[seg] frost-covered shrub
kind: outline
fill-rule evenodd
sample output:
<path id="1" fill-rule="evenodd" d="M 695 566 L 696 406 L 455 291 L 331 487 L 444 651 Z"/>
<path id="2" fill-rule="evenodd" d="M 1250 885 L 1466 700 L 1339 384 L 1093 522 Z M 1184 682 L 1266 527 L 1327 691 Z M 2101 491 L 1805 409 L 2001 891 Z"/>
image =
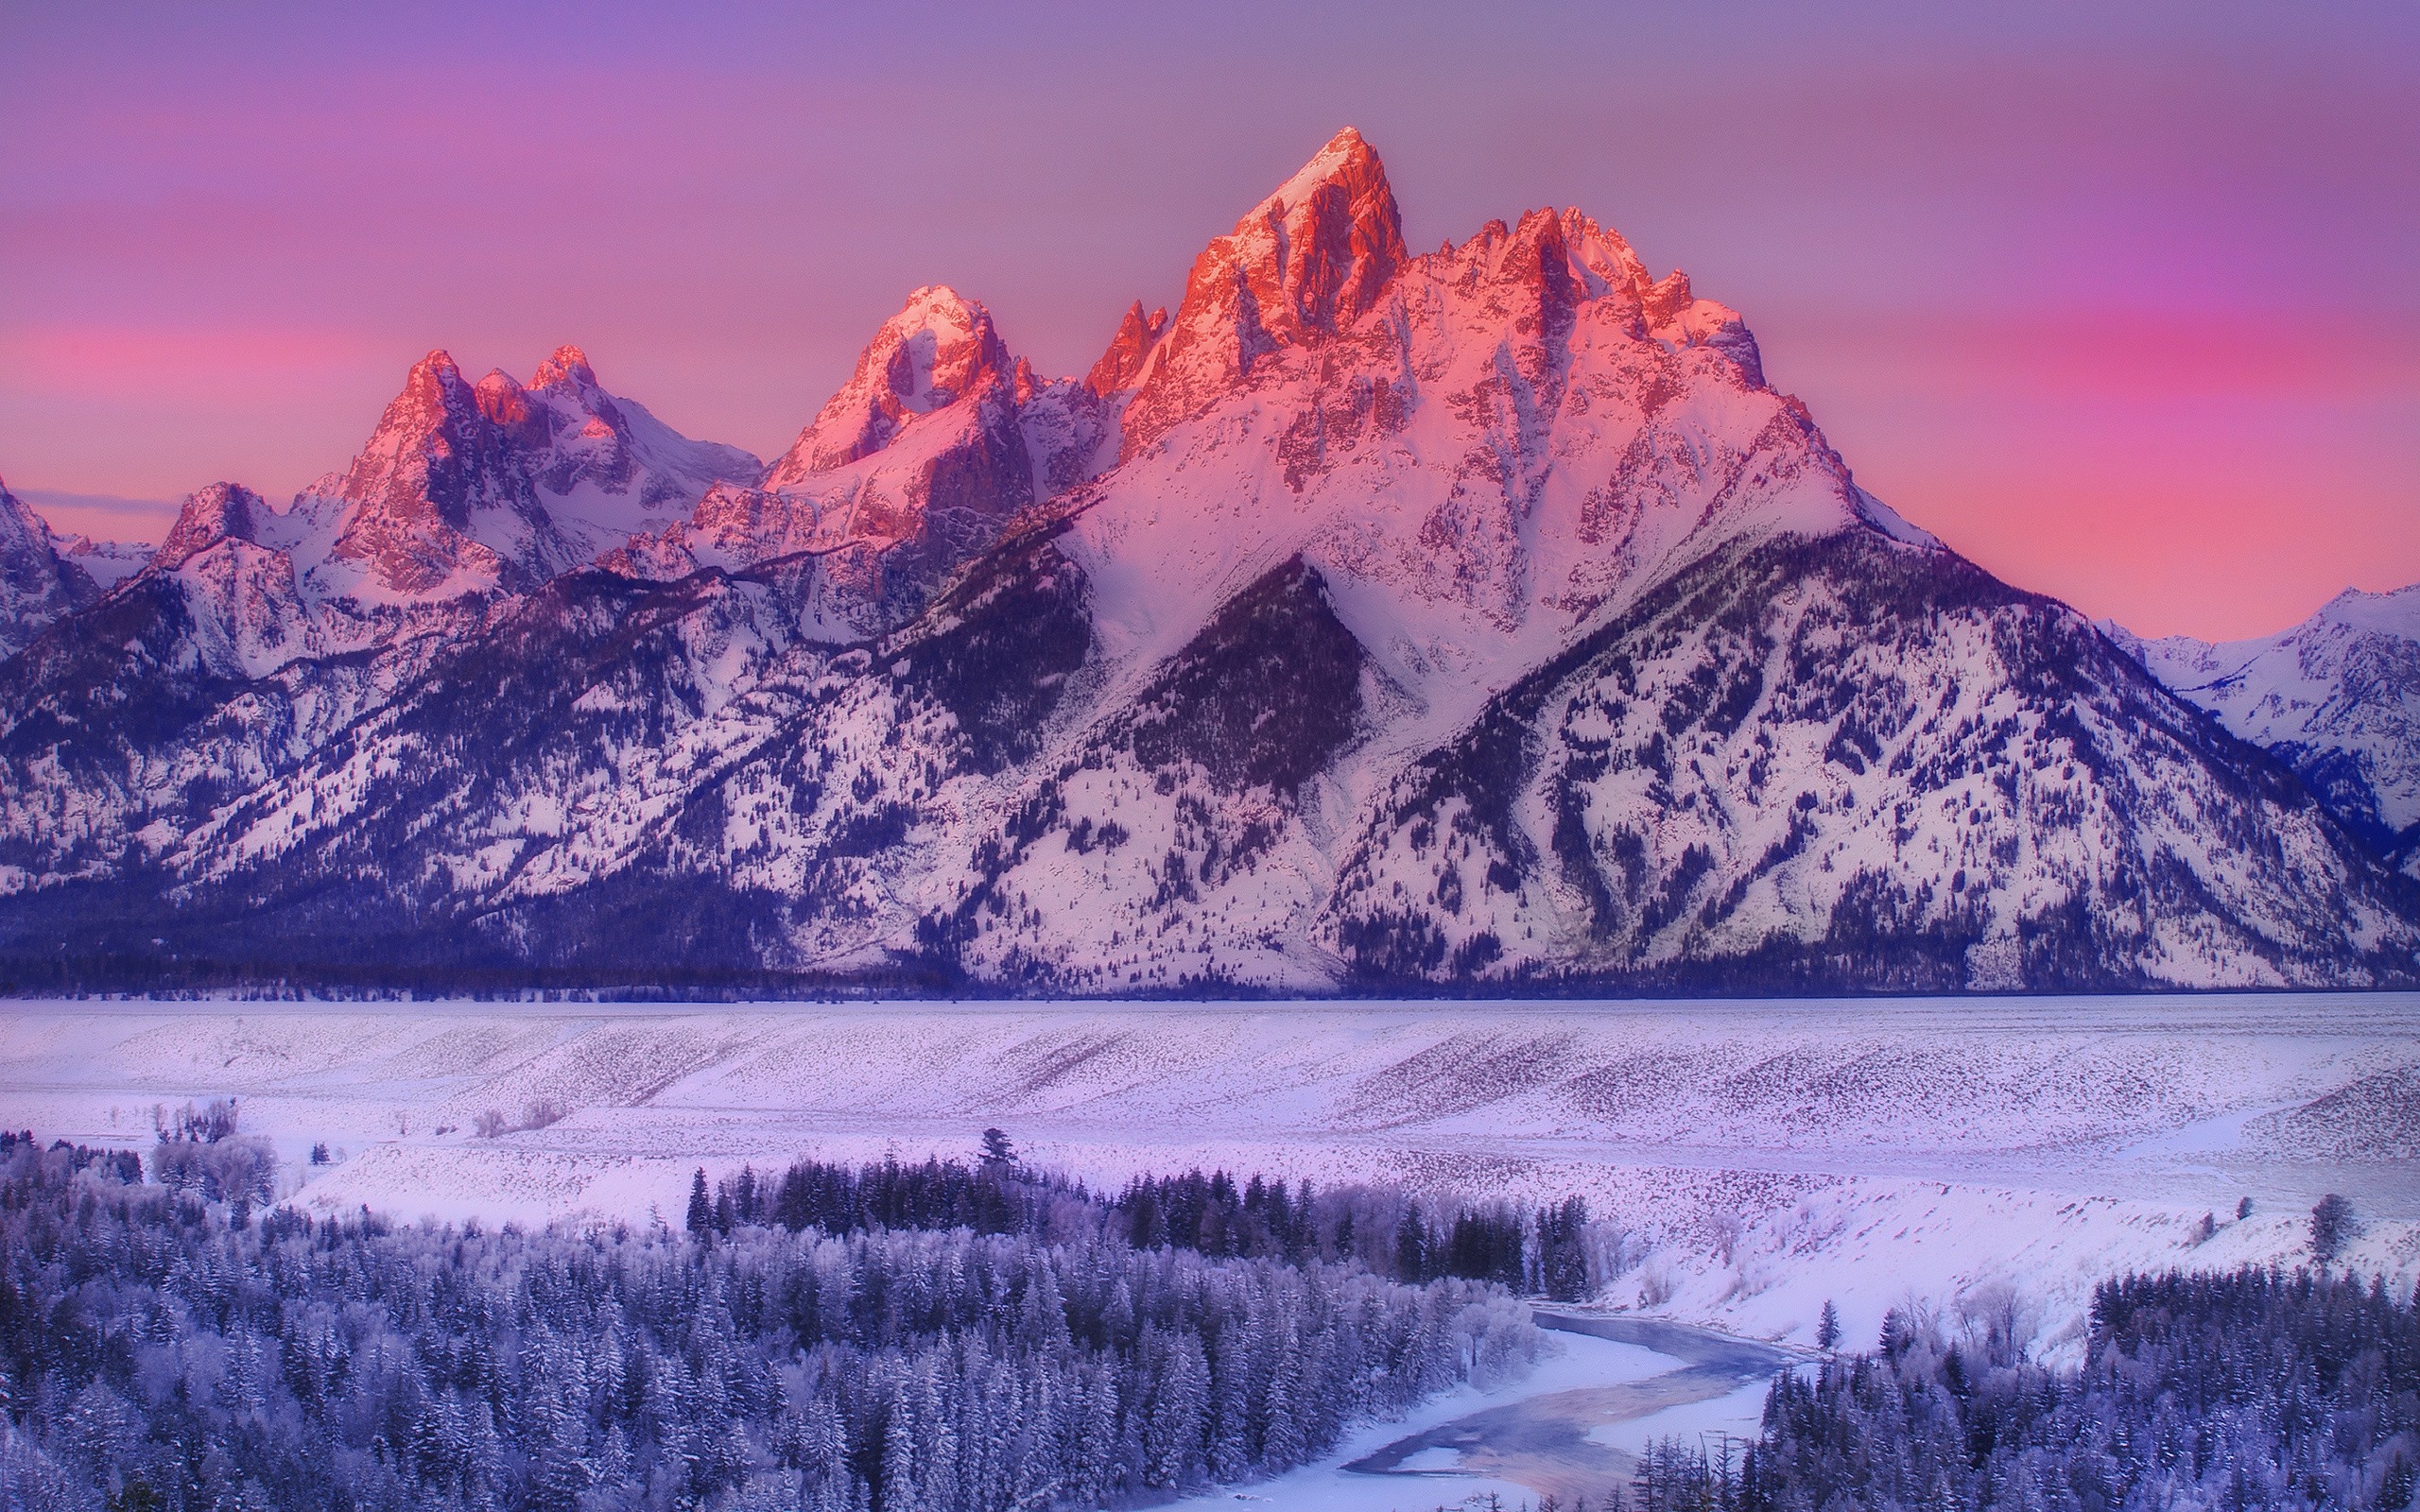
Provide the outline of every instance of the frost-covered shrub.
<path id="1" fill-rule="evenodd" d="M 251 1136 L 232 1136 L 211 1143 L 173 1140 L 155 1144 L 151 1157 L 152 1177 L 163 1185 L 189 1193 L 210 1202 L 266 1202 L 273 1195 L 276 1167 L 275 1152 L 267 1140 Z"/>

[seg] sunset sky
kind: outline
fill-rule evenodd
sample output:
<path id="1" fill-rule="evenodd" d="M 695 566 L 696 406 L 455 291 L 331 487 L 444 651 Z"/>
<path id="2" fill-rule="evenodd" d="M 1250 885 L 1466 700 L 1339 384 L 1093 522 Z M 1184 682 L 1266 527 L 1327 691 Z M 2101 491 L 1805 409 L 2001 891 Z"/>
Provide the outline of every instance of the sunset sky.
<path id="1" fill-rule="evenodd" d="M 2149 632 L 2229 637 L 2279 629 L 2342 589 L 2420 582 L 2420 5 L 2125 6 L 1381 5 L 1060 6 L 718 6 L 703 20 L 614 7 L 161 8 L 0 3 L 0 476 L 66 530 L 156 539 L 178 494 L 223 477 L 284 496 L 353 454 L 412 361 L 432 347 L 525 377 L 561 341 L 584 345 L 604 381 L 687 433 L 777 455 L 911 287 L 944 281 L 991 306 L 1011 347 L 1054 373 L 1088 367 L 1130 299 L 1174 304 L 1192 255 L 1348 121 L 1385 156 L 1415 249 L 1540 204 L 1577 204 L 1747 317 L 1775 384 L 1803 397 L 1866 487 L 2003 576 Z"/>

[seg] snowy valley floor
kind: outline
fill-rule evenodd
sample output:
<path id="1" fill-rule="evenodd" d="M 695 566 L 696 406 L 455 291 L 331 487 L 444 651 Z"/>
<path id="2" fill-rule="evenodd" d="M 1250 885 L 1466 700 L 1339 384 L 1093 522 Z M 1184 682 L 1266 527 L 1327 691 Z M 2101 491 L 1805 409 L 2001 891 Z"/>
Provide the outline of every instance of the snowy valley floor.
<path id="1" fill-rule="evenodd" d="M 493 1221 L 580 1215 L 679 1221 L 691 1172 L 826 1159 L 968 1155 L 986 1125 L 1006 1127 L 1030 1160 L 1114 1188 L 1132 1173 L 1218 1166 L 1331 1183 L 1368 1177 L 1536 1200 L 1576 1192 L 1629 1229 L 1633 1263 L 1604 1301 L 1616 1308 L 1803 1346 L 1827 1297 L 1860 1344 L 1891 1306 L 2016 1308 L 2053 1355 L 2074 1345 L 2093 1281 L 2121 1270 L 2308 1263 L 2308 1209 L 2326 1191 L 2351 1198 L 2360 1229 L 2342 1261 L 2412 1287 L 2420 1263 L 2420 997 L 2304 996 L 1647 1005 L 894 1006 L 662 1009 L 591 1005 L 19 1003 L 0 1007 L 0 1125 L 82 1142 L 148 1145 L 154 1107 L 235 1095 L 245 1129 L 274 1138 L 302 1206 Z M 515 1123 L 549 1100 L 569 1113 L 548 1126 L 478 1137 L 483 1112 Z M 339 1157 L 327 1167 L 304 1163 L 321 1141 Z"/>

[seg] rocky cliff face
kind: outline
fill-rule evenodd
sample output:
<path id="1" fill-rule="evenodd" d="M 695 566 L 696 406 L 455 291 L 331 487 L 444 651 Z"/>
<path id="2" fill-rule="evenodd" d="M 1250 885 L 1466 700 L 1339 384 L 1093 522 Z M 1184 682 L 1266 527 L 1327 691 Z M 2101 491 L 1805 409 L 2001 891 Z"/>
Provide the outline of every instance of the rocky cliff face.
<path id="1" fill-rule="evenodd" d="M 1150 360 L 1168 327 L 1169 318 L 1166 308 L 1155 308 L 1147 315 L 1138 300 L 1126 312 L 1111 343 L 1085 378 L 1084 387 L 1098 398 L 1122 404 L 1144 376 Z"/>
<path id="2" fill-rule="evenodd" d="M 0 785 L 11 888 L 0 933 L 21 963 L 87 940 L 85 973 L 347 976 L 368 961 L 401 980 L 561 980 L 1077 992 L 1984 989 L 2411 983 L 2420 958 L 2414 893 L 2280 760 L 2215 725 L 2066 608 L 1996 582 L 1866 495 L 1800 403 L 1771 388 L 1746 324 L 1577 211 L 1540 210 L 1413 256 L 1377 154 L 1348 130 L 1201 255 L 1173 318 L 1132 310 L 1085 381 L 1037 379 L 971 300 L 925 288 L 878 332 L 848 382 L 768 472 L 706 484 L 685 514 L 579 566 L 560 501 L 621 476 L 609 450 L 568 452 L 556 415 L 587 390 L 567 360 L 526 390 L 424 366 L 369 453 L 317 504 L 260 518 L 248 497 L 199 495 L 155 567 L 0 669 Z M 307 554 L 303 520 L 336 541 L 392 529 L 408 549 L 349 558 L 353 597 Z M 211 628 L 300 618 L 301 656 Z"/>
<path id="3" fill-rule="evenodd" d="M 1126 411 L 1123 455 L 1131 455 L 1176 423 L 1202 412 L 1251 377 L 1254 366 L 1280 350 L 1314 345 L 1349 328 L 1374 306 L 1409 258 L 1401 237 L 1400 215 L 1380 160 L 1350 127 L 1331 140 L 1306 165 L 1198 256 L 1160 358 Z"/>

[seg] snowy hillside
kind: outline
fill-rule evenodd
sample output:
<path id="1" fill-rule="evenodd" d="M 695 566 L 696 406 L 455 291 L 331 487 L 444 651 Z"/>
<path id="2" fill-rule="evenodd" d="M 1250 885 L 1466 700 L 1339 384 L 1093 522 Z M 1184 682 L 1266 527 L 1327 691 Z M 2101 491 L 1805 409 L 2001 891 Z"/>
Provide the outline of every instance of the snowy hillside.
<path id="1" fill-rule="evenodd" d="M 1611 1302 L 1806 1343 L 1827 1297 L 1862 1340 L 1892 1306 L 2021 1305 L 2029 1327 L 2070 1343 L 2095 1280 L 2121 1271 L 2308 1263 L 2308 1211 L 2323 1192 L 2350 1196 L 2360 1232 L 2343 1259 L 2406 1293 L 2420 1275 L 2420 1195 L 2404 1174 L 2420 1151 L 2420 1029 L 2409 996 L 1699 1005 L 1574 1005 L 1569 1009 L 1108 1005 L 1079 1008 L 666 1009 L 464 1004 L 350 1010 L 268 1004 L 22 1005 L 0 1023 L 6 1120 L 88 1143 L 147 1144 L 152 1106 L 236 1095 L 246 1129 L 272 1137 L 307 1211 L 527 1221 L 572 1214 L 678 1223 L 692 1169 L 965 1154 L 985 1125 L 1008 1128 L 1029 1160 L 1115 1190 L 1135 1173 L 1219 1168 L 1334 1184 L 1366 1178 L 1529 1201 L 1578 1194 L 1626 1234 Z M 481 1138 L 479 1117 L 493 1109 L 509 1130 L 538 1102 L 565 1111 L 559 1123 Z M 305 1163 L 315 1142 L 337 1152 L 332 1167 Z"/>
<path id="2" fill-rule="evenodd" d="M 939 285 L 917 290 L 773 468 L 667 434 L 561 351 L 530 387 L 424 359 L 354 464 L 281 511 L 229 485 L 194 496 L 156 563 L 0 667 L 0 949 L 15 983 L 658 983 L 683 989 L 1029 993 L 2076 988 L 2411 983 L 2420 969 L 2420 898 L 2273 757 L 2216 730 L 2066 607 L 1997 583 L 1860 490 L 1803 404 L 1772 388 L 1744 320 L 1577 210 L 1540 210 L 1415 256 L 1376 152 L 1348 129 L 1201 253 L 1173 316 L 1132 307 L 1086 380 L 1038 378 L 976 302 Z"/>
<path id="3" fill-rule="evenodd" d="M 2277 635 L 2216 644 L 2178 636 L 2147 642 L 2112 626 L 2109 633 L 2169 688 L 2215 715 L 2231 732 L 2272 752 L 2295 770 L 2355 833 L 2408 874 L 2420 878 L 2420 585 L 2383 594 L 2347 590 L 2304 623 Z"/>

